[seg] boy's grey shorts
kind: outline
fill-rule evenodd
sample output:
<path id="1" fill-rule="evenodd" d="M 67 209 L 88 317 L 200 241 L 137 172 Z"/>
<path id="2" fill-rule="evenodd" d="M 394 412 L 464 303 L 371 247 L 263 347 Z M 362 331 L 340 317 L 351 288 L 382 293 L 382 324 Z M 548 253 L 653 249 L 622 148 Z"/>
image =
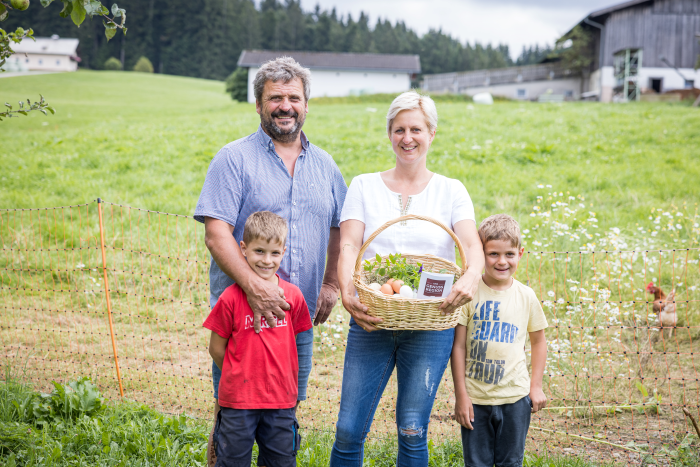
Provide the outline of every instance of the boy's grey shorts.
<path id="1" fill-rule="evenodd" d="M 514 403 L 492 406 L 474 404 L 474 415 L 473 430 L 462 427 L 461 432 L 465 465 L 467 467 L 521 467 L 523 463 L 526 439 L 530 424 L 532 403 L 528 395 Z"/>
<path id="2" fill-rule="evenodd" d="M 296 467 L 296 456 L 301 440 L 299 428 L 293 408 L 287 409 L 235 409 L 222 407 L 218 415 L 213 438 L 217 457 L 216 467 L 250 467 L 251 463 L 253 443 L 257 442 L 259 450 L 257 465 L 269 467 Z"/>

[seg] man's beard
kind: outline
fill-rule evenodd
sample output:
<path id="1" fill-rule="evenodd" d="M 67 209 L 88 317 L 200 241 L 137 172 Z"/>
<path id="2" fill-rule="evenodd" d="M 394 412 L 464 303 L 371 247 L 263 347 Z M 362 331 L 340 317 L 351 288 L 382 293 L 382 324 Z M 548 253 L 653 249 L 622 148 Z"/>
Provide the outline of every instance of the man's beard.
<path id="1" fill-rule="evenodd" d="M 279 110 L 274 111 L 268 116 L 263 113 L 261 120 L 261 124 L 266 132 L 272 139 L 281 143 L 290 143 L 296 140 L 301 130 L 305 120 L 305 114 L 299 114 L 291 108 L 290 110 L 286 112 Z M 293 126 L 288 130 L 280 128 L 275 122 L 274 119 L 280 117 L 292 117 L 295 121 Z"/>

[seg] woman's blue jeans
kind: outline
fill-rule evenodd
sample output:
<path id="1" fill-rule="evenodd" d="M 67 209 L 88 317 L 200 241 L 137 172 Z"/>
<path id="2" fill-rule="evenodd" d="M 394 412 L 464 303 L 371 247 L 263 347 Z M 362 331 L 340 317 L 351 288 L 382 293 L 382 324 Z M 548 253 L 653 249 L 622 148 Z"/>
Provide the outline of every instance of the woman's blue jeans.
<path id="1" fill-rule="evenodd" d="M 439 385 L 450 357 L 454 336 L 454 330 L 436 331 L 394 331 L 382 330 L 366 332 L 351 319 L 344 365 L 340 410 L 330 463 L 331 467 L 361 467 L 363 463 L 363 447 L 381 396 L 395 367 L 397 371 L 398 392 L 396 406 L 396 417 L 398 436 L 398 452 L 397 467 L 415 466 L 426 467 L 428 463 L 427 435 L 430 414 Z"/>

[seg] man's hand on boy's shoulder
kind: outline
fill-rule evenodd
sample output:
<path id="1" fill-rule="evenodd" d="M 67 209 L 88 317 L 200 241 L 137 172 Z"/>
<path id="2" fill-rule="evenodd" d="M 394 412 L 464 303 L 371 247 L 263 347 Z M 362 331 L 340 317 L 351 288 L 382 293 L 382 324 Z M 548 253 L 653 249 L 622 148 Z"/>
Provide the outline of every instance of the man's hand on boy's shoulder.
<path id="1" fill-rule="evenodd" d="M 464 400 L 458 399 L 455 404 L 455 412 L 451 417 L 463 426 L 468 429 L 473 430 L 472 422 L 474 421 L 474 412 L 473 405 L 470 398 L 466 397 Z"/>
<path id="2" fill-rule="evenodd" d="M 276 325 L 276 318 L 284 319 L 286 311 L 290 309 L 290 305 L 286 302 L 284 292 L 282 288 L 270 282 L 261 279 L 252 282 L 249 290 L 245 290 L 247 300 L 254 314 L 254 328 L 256 333 L 259 333 L 261 329 L 261 320 L 265 319 L 269 326 L 273 329 Z"/>
<path id="3" fill-rule="evenodd" d="M 540 388 L 531 388 L 529 396 L 532 402 L 532 406 L 531 413 L 535 413 L 545 408 L 547 404 L 547 398 L 542 389 Z"/>

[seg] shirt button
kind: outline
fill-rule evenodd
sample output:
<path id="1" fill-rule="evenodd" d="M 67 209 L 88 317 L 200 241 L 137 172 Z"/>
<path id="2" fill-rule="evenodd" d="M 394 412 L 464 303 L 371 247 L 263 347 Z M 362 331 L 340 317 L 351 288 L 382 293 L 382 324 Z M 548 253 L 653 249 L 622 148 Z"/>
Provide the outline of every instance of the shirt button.
<path id="1" fill-rule="evenodd" d="M 292 252 L 295 253 L 296 253 L 296 249 L 293 249 Z"/>
<path id="2" fill-rule="evenodd" d="M 293 205 L 296 205 L 296 201 L 293 201 Z"/>
<path id="3" fill-rule="evenodd" d="M 294 277 L 295 277 L 295 273 L 292 273 L 291 276 Z"/>
<path id="4" fill-rule="evenodd" d="M 293 228 L 296 229 L 296 224 L 295 225 L 294 223 Z"/>

